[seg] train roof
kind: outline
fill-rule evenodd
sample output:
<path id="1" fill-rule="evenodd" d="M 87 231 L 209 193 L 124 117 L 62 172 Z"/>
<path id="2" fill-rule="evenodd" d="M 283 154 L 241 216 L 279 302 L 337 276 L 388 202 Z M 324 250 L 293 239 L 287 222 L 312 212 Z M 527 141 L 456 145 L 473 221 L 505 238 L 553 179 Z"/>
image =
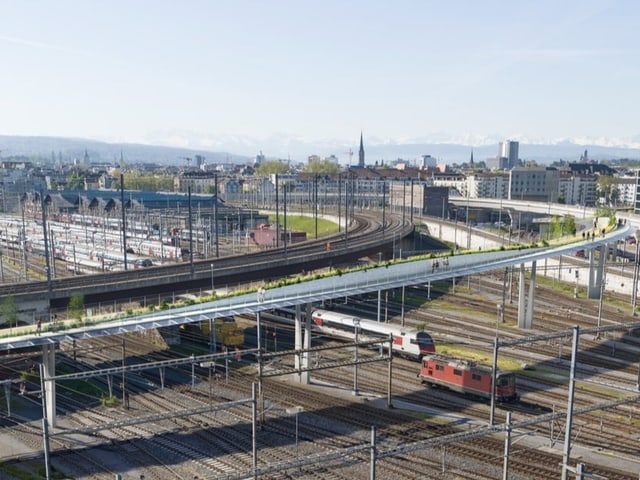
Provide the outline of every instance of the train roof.
<path id="1" fill-rule="evenodd" d="M 491 372 L 493 366 L 480 363 L 473 360 L 463 359 L 439 353 L 438 354 L 428 355 L 423 357 L 423 361 L 431 361 L 448 365 L 454 368 L 480 371 L 487 372 Z M 511 374 L 511 372 L 504 372 L 497 370 L 496 374 L 499 375 Z"/>
<path id="2" fill-rule="evenodd" d="M 392 334 L 397 335 L 414 335 L 419 331 L 411 327 L 403 327 L 399 325 L 390 324 L 369 320 L 363 319 L 357 316 L 335 312 L 322 310 L 314 310 L 311 316 L 321 318 L 324 322 L 342 325 L 342 326 L 355 328 L 355 322 L 359 322 L 359 326 L 361 330 L 386 335 Z"/>

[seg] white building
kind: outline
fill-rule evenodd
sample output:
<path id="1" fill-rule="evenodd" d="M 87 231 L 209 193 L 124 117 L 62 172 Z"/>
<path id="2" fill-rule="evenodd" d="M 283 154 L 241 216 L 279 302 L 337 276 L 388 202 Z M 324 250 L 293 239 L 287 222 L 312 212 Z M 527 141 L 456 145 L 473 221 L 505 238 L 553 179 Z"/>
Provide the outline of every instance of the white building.
<path id="1" fill-rule="evenodd" d="M 618 205 L 631 206 L 635 205 L 636 197 L 636 179 L 633 177 L 616 177 L 616 187 L 618 190 Z"/>
<path id="2" fill-rule="evenodd" d="M 465 174 L 460 173 L 445 172 L 447 173 L 434 173 L 432 177 L 433 182 L 433 186 L 442 187 L 454 188 L 464 197 L 466 197 L 468 193 L 468 185 L 467 180 Z"/>
<path id="3" fill-rule="evenodd" d="M 597 175 L 591 174 L 576 173 L 569 171 L 565 172 L 561 172 L 559 179 L 558 192 L 558 197 L 557 201 L 570 205 L 574 205 L 591 206 L 595 204 L 596 194 Z"/>
<path id="4" fill-rule="evenodd" d="M 496 172 L 494 173 L 475 173 L 467 176 L 466 179 L 467 184 L 466 189 L 469 193 L 470 198 L 484 198 L 507 199 L 509 190 L 509 174 Z"/>

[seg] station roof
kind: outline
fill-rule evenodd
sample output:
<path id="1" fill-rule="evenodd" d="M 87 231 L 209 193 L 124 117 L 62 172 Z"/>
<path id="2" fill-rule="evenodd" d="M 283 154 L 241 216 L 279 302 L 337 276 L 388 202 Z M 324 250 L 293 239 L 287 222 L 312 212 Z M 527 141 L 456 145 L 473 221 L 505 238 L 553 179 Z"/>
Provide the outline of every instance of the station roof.
<path id="1" fill-rule="evenodd" d="M 166 192 L 156 192 L 125 190 L 124 195 L 118 190 L 64 190 L 45 193 L 45 202 L 60 210 L 78 208 L 80 201 L 84 205 L 108 205 L 119 204 L 123 196 L 127 208 L 134 208 L 139 205 L 149 209 L 188 207 L 189 197 L 188 193 Z M 217 197 L 211 194 L 195 194 L 191 193 L 191 205 L 206 204 L 211 206 Z M 40 192 L 28 192 L 23 197 L 23 201 L 40 201 Z M 223 199 L 218 199 L 219 204 L 225 205 Z"/>

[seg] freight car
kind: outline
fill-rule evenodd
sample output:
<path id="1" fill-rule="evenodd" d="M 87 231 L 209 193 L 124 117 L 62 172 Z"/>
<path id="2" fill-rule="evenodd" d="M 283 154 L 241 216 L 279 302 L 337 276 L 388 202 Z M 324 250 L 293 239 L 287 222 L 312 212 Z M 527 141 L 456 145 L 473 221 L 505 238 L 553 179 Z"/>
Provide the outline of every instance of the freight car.
<path id="1" fill-rule="evenodd" d="M 491 397 L 491 386 L 492 368 L 472 361 L 459 359 L 443 355 L 432 355 L 422 358 L 420 373 L 418 375 L 423 383 L 446 388 L 453 391 L 487 399 Z M 496 401 L 503 402 L 517 401 L 519 397 L 516 390 L 516 379 L 514 373 L 496 371 L 495 395 Z"/>
<path id="2" fill-rule="evenodd" d="M 243 329 L 239 328 L 234 318 L 229 316 L 213 319 L 215 341 L 217 344 L 224 345 L 228 347 L 241 346 L 244 342 L 244 334 Z M 200 322 L 200 326 L 202 333 L 208 336 L 211 334 L 209 320 L 204 320 Z"/>
<path id="3" fill-rule="evenodd" d="M 435 352 L 435 344 L 430 334 L 410 327 L 404 327 L 363 319 L 350 315 L 324 310 L 316 310 L 311 313 L 314 330 L 329 336 L 354 340 L 356 325 L 359 333 L 359 340 L 364 341 L 392 337 L 392 352 L 412 359 L 419 360 L 424 356 Z"/>

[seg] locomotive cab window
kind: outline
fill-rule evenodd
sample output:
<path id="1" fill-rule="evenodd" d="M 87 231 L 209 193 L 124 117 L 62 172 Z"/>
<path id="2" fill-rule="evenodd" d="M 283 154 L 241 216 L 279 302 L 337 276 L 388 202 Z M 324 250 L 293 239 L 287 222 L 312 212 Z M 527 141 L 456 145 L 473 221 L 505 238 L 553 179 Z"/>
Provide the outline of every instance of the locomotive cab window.
<path id="1" fill-rule="evenodd" d="M 458 376 L 462 376 L 462 371 L 457 369 L 454 369 L 453 372 L 454 375 Z"/>
<path id="2" fill-rule="evenodd" d="M 472 380 L 477 381 L 481 381 L 482 378 L 481 375 L 474 373 L 472 375 Z"/>
<path id="3" fill-rule="evenodd" d="M 437 371 L 445 371 L 444 366 L 438 364 L 437 363 L 435 367 Z"/>
<path id="4" fill-rule="evenodd" d="M 505 376 L 504 377 L 500 377 L 497 382 L 497 385 L 500 386 L 510 386 L 512 383 L 511 378 L 513 377 Z"/>

